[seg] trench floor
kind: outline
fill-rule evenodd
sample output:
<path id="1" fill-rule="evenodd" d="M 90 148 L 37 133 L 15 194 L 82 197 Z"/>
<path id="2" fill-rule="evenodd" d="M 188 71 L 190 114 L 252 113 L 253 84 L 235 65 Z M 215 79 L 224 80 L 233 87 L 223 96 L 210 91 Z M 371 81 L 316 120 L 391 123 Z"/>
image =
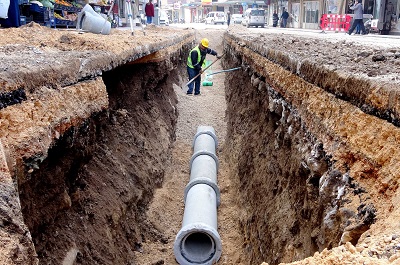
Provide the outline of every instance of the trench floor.
<path id="1" fill-rule="evenodd" d="M 176 85 L 175 90 L 178 96 L 178 110 L 179 114 L 177 126 L 176 139 L 172 152 L 172 157 L 166 170 L 163 187 L 156 190 L 154 198 L 147 211 L 147 220 L 162 233 L 167 240 L 163 242 L 147 240 L 142 246 L 137 256 L 136 264 L 177 264 L 173 252 L 173 245 L 176 235 L 181 228 L 184 208 L 183 196 L 185 187 L 188 182 L 190 173 L 189 164 L 192 153 L 192 142 L 198 126 L 203 125 L 211 126 L 215 129 L 219 143 L 217 150 L 217 155 L 220 163 L 218 173 L 218 182 L 221 192 L 221 204 L 218 210 L 218 231 L 221 237 L 223 250 L 218 264 L 247 264 L 242 260 L 241 247 L 241 238 L 238 225 L 239 208 L 235 202 L 235 185 L 229 177 L 229 166 L 224 158 L 224 146 L 226 131 L 225 112 L 226 108 L 225 99 L 224 73 L 212 75 L 213 86 L 202 86 L 200 96 L 186 96 L 186 90 Z M 210 48 L 222 54 L 222 46 L 223 30 L 211 30 L 198 30 L 196 38 L 200 39 L 206 36 L 210 41 Z M 211 71 L 221 70 L 222 66 L 219 61 L 212 66 Z M 207 60 L 214 61 L 216 57 L 208 55 Z M 205 80 L 204 74 L 201 81 Z M 187 77 L 182 77 L 184 81 Z"/>

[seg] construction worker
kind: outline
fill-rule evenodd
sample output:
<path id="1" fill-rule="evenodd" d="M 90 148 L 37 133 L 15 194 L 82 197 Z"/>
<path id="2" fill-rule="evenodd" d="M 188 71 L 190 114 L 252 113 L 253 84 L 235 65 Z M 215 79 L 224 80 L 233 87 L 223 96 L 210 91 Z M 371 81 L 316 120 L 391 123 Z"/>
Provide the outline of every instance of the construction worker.
<path id="1" fill-rule="evenodd" d="M 218 56 L 217 52 L 209 48 L 208 49 L 209 44 L 209 40 L 207 38 L 203 38 L 199 44 L 190 51 L 187 61 L 187 70 L 190 81 L 197 75 L 199 76 L 192 82 L 188 84 L 188 88 L 187 92 L 188 96 L 193 94 L 193 85 L 194 87 L 194 95 L 200 95 L 200 89 L 201 79 L 202 67 L 205 67 L 205 60 L 207 53 L 216 56 L 219 60 L 222 56 Z"/>

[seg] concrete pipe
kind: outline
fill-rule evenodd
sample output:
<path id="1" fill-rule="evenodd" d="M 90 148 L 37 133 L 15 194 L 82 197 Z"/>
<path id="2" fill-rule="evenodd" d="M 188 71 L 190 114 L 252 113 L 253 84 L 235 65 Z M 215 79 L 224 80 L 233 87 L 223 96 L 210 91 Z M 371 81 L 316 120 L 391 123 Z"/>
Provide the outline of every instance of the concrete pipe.
<path id="1" fill-rule="evenodd" d="M 197 130 L 197 132 L 194 138 L 193 144 L 194 154 L 198 152 L 199 151 L 206 151 L 210 152 L 215 155 L 216 153 L 216 149 L 218 145 L 218 141 L 216 136 L 215 131 L 212 126 L 199 126 Z"/>
<path id="2" fill-rule="evenodd" d="M 213 264 L 219 260 L 222 250 L 222 244 L 217 229 L 217 210 L 220 200 L 220 192 L 217 183 L 217 176 L 218 160 L 215 154 L 216 152 L 217 140 L 214 129 L 208 126 L 199 126 L 193 144 L 194 153 L 190 162 L 190 180 L 185 189 L 185 207 L 182 228 L 177 235 L 174 244 L 174 252 L 177 262 L 184 265 L 200 264 L 204 265 Z"/>
<path id="3" fill-rule="evenodd" d="M 190 161 L 190 180 L 193 180 L 200 177 L 206 177 L 213 181 L 215 183 L 217 183 L 217 174 L 219 163 L 218 159 L 215 155 L 210 152 L 204 151 L 199 151 L 193 155 Z"/>
<path id="4" fill-rule="evenodd" d="M 218 161 L 217 157 L 209 152 L 204 152 L 200 151 L 193 155 L 190 164 L 191 166 L 190 171 L 190 180 L 185 189 L 184 197 L 185 196 L 184 202 L 186 202 L 187 193 L 191 187 L 197 184 L 203 183 L 208 185 L 214 189 L 217 197 L 217 208 L 220 203 L 220 193 L 219 189 L 217 185 L 217 177 Z"/>
<path id="5" fill-rule="evenodd" d="M 216 194 L 213 188 L 206 184 L 197 184 L 190 188 L 187 195 L 186 200 L 182 228 L 177 235 L 174 244 L 174 252 L 177 262 L 182 265 L 190 265 L 194 264 L 211 265 L 218 261 L 221 255 L 222 249 L 222 245 L 220 237 L 217 231 L 217 217 Z"/>
<path id="6" fill-rule="evenodd" d="M 201 183 L 207 184 L 213 187 L 217 194 L 217 200 L 219 206 L 219 190 L 217 186 L 217 174 L 219 163 L 218 159 L 216 155 L 216 148 L 218 144 L 217 138 L 214 129 L 210 126 L 199 126 L 193 142 L 193 151 L 194 153 L 190 161 L 190 181 L 185 190 L 185 202 L 186 200 L 187 192 L 193 185 Z"/>

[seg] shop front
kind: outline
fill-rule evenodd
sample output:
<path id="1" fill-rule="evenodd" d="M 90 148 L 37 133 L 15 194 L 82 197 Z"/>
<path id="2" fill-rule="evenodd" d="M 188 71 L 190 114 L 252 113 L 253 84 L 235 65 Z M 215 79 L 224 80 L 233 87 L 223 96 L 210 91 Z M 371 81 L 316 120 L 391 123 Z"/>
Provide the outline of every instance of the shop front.
<path id="1" fill-rule="evenodd" d="M 303 3 L 303 7 L 302 28 L 307 29 L 318 29 L 319 25 L 320 16 L 321 16 L 319 9 L 320 4 L 319 1 L 304 1 Z"/>

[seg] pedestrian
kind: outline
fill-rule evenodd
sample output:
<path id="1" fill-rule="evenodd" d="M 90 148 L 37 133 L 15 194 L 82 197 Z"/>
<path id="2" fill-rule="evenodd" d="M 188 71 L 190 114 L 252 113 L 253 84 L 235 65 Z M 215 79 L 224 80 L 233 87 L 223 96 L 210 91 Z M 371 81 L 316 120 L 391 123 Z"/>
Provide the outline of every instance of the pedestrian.
<path id="1" fill-rule="evenodd" d="M 357 24 L 355 34 L 360 34 L 361 28 L 360 30 L 360 26 L 361 25 Z"/>
<path id="2" fill-rule="evenodd" d="M 227 24 L 229 28 L 231 17 L 230 10 L 229 12 L 228 10 L 227 15 Z"/>
<path id="3" fill-rule="evenodd" d="M 357 3 L 350 7 L 354 12 L 354 16 L 353 18 L 354 20 L 352 25 L 348 32 L 349 35 L 351 35 L 355 28 L 359 25 L 360 29 L 362 35 L 366 34 L 366 32 L 363 21 L 363 11 L 362 0 L 357 0 Z"/>
<path id="4" fill-rule="evenodd" d="M 273 21 L 273 27 L 277 27 L 279 19 L 279 17 L 277 13 L 275 12 L 277 11 L 274 11 L 272 19 Z"/>
<path id="5" fill-rule="evenodd" d="M 284 28 L 286 28 L 287 24 L 287 21 L 289 17 L 289 13 L 287 12 L 285 8 L 283 8 L 283 12 L 281 16 L 282 22 L 281 26 Z"/>
<path id="6" fill-rule="evenodd" d="M 216 56 L 219 60 L 222 56 L 218 56 L 217 52 L 209 48 L 209 41 L 207 38 L 203 38 L 199 44 L 190 51 L 187 61 L 187 69 L 189 80 L 192 80 L 195 76 L 199 75 L 194 81 L 188 84 L 188 88 L 187 93 L 189 95 L 193 94 L 193 87 L 194 89 L 194 95 L 200 95 L 200 91 L 201 77 L 202 69 L 205 65 L 205 60 L 207 53 Z"/>
<path id="7" fill-rule="evenodd" d="M 147 19 L 147 24 L 151 24 L 152 22 L 152 20 L 154 16 L 154 6 L 152 2 L 152 0 L 148 0 L 150 1 L 145 5 L 145 12 Z"/>

